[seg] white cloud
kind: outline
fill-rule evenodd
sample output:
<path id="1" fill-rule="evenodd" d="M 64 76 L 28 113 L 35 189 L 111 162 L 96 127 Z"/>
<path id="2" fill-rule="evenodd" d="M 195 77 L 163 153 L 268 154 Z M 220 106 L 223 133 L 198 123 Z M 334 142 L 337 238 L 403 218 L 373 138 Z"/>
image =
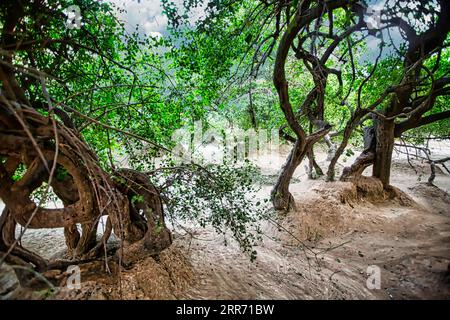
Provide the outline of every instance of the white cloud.
<path id="1" fill-rule="evenodd" d="M 129 32 L 134 32 L 137 24 L 139 27 L 139 32 L 148 35 L 152 35 L 163 36 L 167 33 L 168 19 L 163 13 L 161 0 L 104 0 L 116 5 L 118 7 L 127 10 L 124 12 L 118 12 L 118 18 L 126 23 L 126 30 Z M 198 4 L 198 7 L 190 8 L 189 13 L 189 22 L 192 24 L 203 17 L 207 6 L 206 2 Z M 181 9 L 183 5 L 183 0 L 174 0 L 175 4 Z"/>
<path id="2" fill-rule="evenodd" d="M 125 22 L 126 30 L 129 32 L 134 32 L 137 25 L 139 26 L 139 32 L 151 36 L 162 36 L 166 31 L 168 22 L 167 17 L 163 14 L 160 0 L 106 0 L 109 2 L 114 4 L 120 8 L 127 10 L 124 12 L 119 12 L 118 15 L 119 19 Z"/>

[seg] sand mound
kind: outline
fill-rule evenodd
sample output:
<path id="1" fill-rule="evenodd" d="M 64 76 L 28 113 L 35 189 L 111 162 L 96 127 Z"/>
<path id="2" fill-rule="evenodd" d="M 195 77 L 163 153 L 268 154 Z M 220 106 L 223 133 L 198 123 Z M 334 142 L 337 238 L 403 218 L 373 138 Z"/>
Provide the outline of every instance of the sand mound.
<path id="1" fill-rule="evenodd" d="M 139 299 L 175 299 L 187 286 L 193 280 L 194 276 L 191 266 L 185 258 L 180 250 L 172 246 L 155 257 L 148 257 L 134 264 L 132 268 L 124 271 L 120 274 L 120 278 L 116 275 L 104 283 L 97 278 L 82 284 L 82 288 L 78 292 L 74 290 L 69 291 L 69 297 L 57 295 L 56 299 L 128 299 L 132 300 Z"/>
<path id="2" fill-rule="evenodd" d="M 179 294 L 192 282 L 194 275 L 192 268 L 179 249 L 173 248 L 162 252 L 158 259 L 148 258 L 137 264 L 130 270 L 122 273 L 122 298 L 119 292 L 115 292 L 108 298 L 119 299 L 117 298 L 130 299 L 176 299 Z"/>
<path id="3" fill-rule="evenodd" d="M 130 269 L 122 271 L 119 277 L 117 264 L 112 262 L 108 264 L 111 274 L 106 273 L 104 262 L 96 261 L 80 265 L 81 275 L 81 289 L 68 289 L 66 283 L 66 277 L 62 276 L 63 280 L 54 293 L 50 290 L 33 291 L 18 287 L 14 292 L 10 292 L 6 298 L 11 299 L 20 299 L 24 298 L 31 299 L 53 299 L 64 300 L 68 299 L 83 300 L 89 299 L 94 300 L 119 299 L 176 299 L 194 279 L 194 274 L 190 264 L 179 249 L 173 246 L 153 257 L 149 256 L 135 263 Z"/>
<path id="4" fill-rule="evenodd" d="M 304 241 L 316 242 L 324 238 L 341 235 L 351 231 L 359 229 L 370 222 L 376 224 L 382 223 L 384 217 L 371 214 L 370 216 L 367 215 L 368 207 L 373 211 L 376 206 L 389 202 L 402 206 L 418 206 L 413 199 L 399 189 L 394 187 L 389 187 L 386 191 L 380 181 L 371 177 L 363 177 L 356 181 L 348 182 L 337 182 L 325 183 L 313 189 L 313 194 L 303 198 L 296 199 L 296 210 L 288 213 L 283 222 L 283 227 L 290 231 L 291 234 L 287 235 L 284 240 L 292 244 L 299 241 L 297 239 Z M 366 226 L 362 229 L 367 230 Z"/>
<path id="5" fill-rule="evenodd" d="M 450 195 L 445 191 L 436 186 L 425 183 L 420 183 L 409 188 L 407 188 L 423 199 L 424 199 L 423 203 L 428 209 L 433 210 L 441 214 L 450 214 Z"/>
<path id="6" fill-rule="evenodd" d="M 361 176 L 359 179 L 353 182 L 356 185 L 358 198 L 359 200 L 368 201 L 372 203 L 377 203 L 389 201 L 403 206 L 415 206 L 417 205 L 413 199 L 405 193 L 396 187 L 390 185 L 388 188 L 384 189 L 381 181 L 375 178 L 371 177 Z"/>
<path id="7" fill-rule="evenodd" d="M 347 232 L 352 224 L 350 220 L 354 220 L 352 213 L 353 207 L 357 200 L 357 192 L 356 187 L 353 183 L 347 182 L 335 182 L 328 183 L 313 190 L 317 196 L 313 197 L 309 196 L 306 198 L 300 199 L 296 199 L 296 210 L 288 213 L 282 224 L 298 240 L 315 242 L 320 240 L 325 237 L 338 235 Z M 284 240 L 295 245 L 296 240 L 288 234 Z"/>

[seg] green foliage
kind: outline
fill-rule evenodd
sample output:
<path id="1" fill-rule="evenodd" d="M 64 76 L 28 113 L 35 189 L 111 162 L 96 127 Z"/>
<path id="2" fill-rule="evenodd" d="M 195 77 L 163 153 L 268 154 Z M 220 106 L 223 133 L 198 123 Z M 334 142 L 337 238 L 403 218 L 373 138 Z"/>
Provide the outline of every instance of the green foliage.
<path id="1" fill-rule="evenodd" d="M 261 48 L 257 48 L 262 39 L 269 39 L 274 35 L 277 20 L 270 13 L 277 12 L 276 2 L 248 1 L 184 1 L 182 6 L 177 6 L 171 1 L 167 0 L 163 3 L 172 26 L 173 36 L 181 43 L 173 53 L 177 75 L 189 83 L 190 91 L 201 88 L 209 92 L 207 108 L 211 109 L 244 128 L 253 127 L 252 116 L 256 119 L 258 128 L 277 129 L 286 122 L 278 104 L 278 98 L 273 89 L 271 64 L 277 44 L 257 74 L 253 67 L 268 47 L 271 41 L 263 42 Z M 327 61 L 326 67 L 341 70 L 342 84 L 333 73 L 328 78 L 325 90 L 325 120 L 333 126 L 333 131 L 341 133 L 357 107 L 366 108 L 376 101 L 386 89 L 399 83 L 405 72 L 404 58 L 407 48 L 403 42 L 389 41 L 387 33 L 382 43 L 380 32 L 367 35 L 358 32 L 349 36 L 347 41 L 342 41 L 333 53 L 334 58 Z M 297 110 L 314 84 L 311 74 L 302 62 L 290 55 L 286 66 L 291 104 Z M 333 27 L 337 35 L 357 21 L 356 14 L 347 8 L 333 10 Z M 393 12 L 403 10 L 418 33 L 427 25 L 418 12 L 408 12 L 409 9 L 393 4 Z M 422 135 L 440 135 L 448 133 L 448 119 L 425 126 L 424 130 L 416 130 Z M 449 51 L 447 45 L 442 52 L 440 66 L 434 78 L 442 77 L 448 71 Z M 372 123 L 366 116 L 352 134 L 350 141 L 355 145 L 361 145 L 361 127 Z M 448 109 L 448 96 L 438 97 L 434 106 L 425 116 Z M 200 21 L 193 21 L 189 12 L 202 5 L 207 8 Z M 306 109 L 298 113 L 298 120 L 306 129 L 310 124 L 305 116 Z M 437 58 L 437 53 L 425 60 L 425 66 L 432 70 Z M 385 99 L 377 108 L 380 113 L 388 108 L 390 99 Z M 376 56 L 381 49 L 383 50 L 376 68 L 367 82 L 366 78 L 375 67 Z M 329 32 L 327 23 L 322 23 L 317 30 L 325 34 Z M 294 1 L 284 5 L 293 12 L 298 2 Z M 321 47 L 325 48 L 333 41 L 329 39 L 321 43 Z M 304 47 L 312 45 L 311 40 L 307 38 Z M 250 109 L 250 91 L 252 92 L 253 102 Z M 324 15 L 323 22 L 327 19 L 329 15 Z M 339 141 L 342 136 L 338 135 L 335 139 Z M 423 90 L 430 89 L 425 86 Z"/>
<path id="2" fill-rule="evenodd" d="M 50 299 L 55 296 L 56 290 L 57 289 L 51 288 L 46 288 L 48 289 L 39 290 L 41 291 L 36 291 L 36 294 L 42 299 Z"/>
<path id="3" fill-rule="evenodd" d="M 233 237 L 238 243 L 244 252 L 248 253 L 253 260 L 256 256 L 254 247 L 259 240 L 261 231 L 259 224 L 266 214 L 268 198 L 257 201 L 253 200 L 258 190 L 254 182 L 254 178 L 259 170 L 248 162 L 241 166 L 225 164 L 215 165 L 211 164 L 204 167 L 193 165 L 186 165 L 178 170 L 160 175 L 157 180 L 170 181 L 169 185 L 164 185 L 162 189 L 168 214 L 171 220 L 191 221 L 203 227 L 212 225 L 217 232 L 225 235 L 230 232 Z M 224 237 L 225 245 L 227 242 L 226 237 Z"/>
<path id="4" fill-rule="evenodd" d="M 13 181 L 17 181 L 21 179 L 25 173 L 26 172 L 26 168 L 25 165 L 21 164 L 19 164 L 19 165 L 15 172 L 14 173 L 13 177 Z"/>
<path id="5" fill-rule="evenodd" d="M 345 155 L 346 157 L 350 157 L 354 155 L 354 153 L 352 149 L 349 148 L 345 150 Z"/>
<path id="6" fill-rule="evenodd" d="M 134 142 L 128 136 L 114 130 L 109 130 L 71 112 L 72 109 L 106 125 L 121 128 L 152 141 L 169 146 L 172 132 L 183 125 L 185 120 L 200 110 L 182 100 L 172 98 L 177 94 L 177 87 L 171 84 L 170 70 L 166 68 L 171 63 L 163 54 L 161 48 L 171 46 L 162 39 L 141 36 L 136 32 L 126 33 L 125 24 L 117 19 L 115 10 L 124 11 L 106 2 L 91 0 L 56 1 L 48 0 L 38 11 L 32 1 L 24 7 L 27 19 L 23 19 L 16 35 L 17 39 L 36 39 L 36 45 L 29 50 L 17 51 L 15 58 L 17 64 L 34 66 L 33 68 L 48 74 L 47 86 L 49 94 L 54 100 L 54 106 L 63 109 L 72 116 L 72 120 L 85 139 L 98 155 L 105 169 L 110 165 L 109 152 L 126 152 L 131 156 L 135 153 Z M 27 94 L 31 104 L 45 115 L 47 110 L 38 106 L 47 104 L 39 79 L 31 82 L 27 75 L 17 77 L 22 87 L 27 87 Z M 64 10 L 72 4 L 80 7 L 83 26 L 79 29 L 68 29 L 65 25 L 66 18 Z"/>
<path id="7" fill-rule="evenodd" d="M 134 195 L 131 200 L 131 203 L 134 204 L 139 203 L 143 203 L 145 199 L 144 198 L 142 195 Z"/>
<path id="8" fill-rule="evenodd" d="M 64 181 L 64 180 L 69 174 L 67 170 L 66 170 L 61 166 L 57 166 L 55 175 L 55 179 L 59 181 Z"/>
<path id="9" fill-rule="evenodd" d="M 281 9 L 278 1 L 184 0 L 182 8 L 171 0 L 162 0 L 164 11 L 170 22 L 170 36 L 161 38 L 139 35 L 137 31 L 129 33 L 125 31 L 125 22 L 117 20 L 116 11 L 123 11 L 104 1 L 88 0 L 25 1 L 26 18 L 20 21 L 16 34 L 17 40 L 32 41 L 29 48 L 17 51 L 13 61 L 15 65 L 29 66 L 46 74 L 48 92 L 53 99 L 52 106 L 66 111 L 83 137 L 98 156 L 105 171 L 125 165 L 142 171 L 155 170 L 154 158 L 164 153 L 152 144 L 131 137 L 122 131 L 126 131 L 169 149 L 173 147 L 172 134 L 179 128 L 192 127 L 196 121 L 203 120 L 205 130 L 217 123 L 224 131 L 230 123 L 241 128 L 277 129 L 286 124 L 273 83 L 273 62 L 280 37 L 288 25 L 287 16 L 296 10 L 299 1 L 287 1 Z M 155 182 L 161 186 L 169 216 L 175 219 L 197 221 L 201 226 L 212 225 L 220 234 L 230 232 L 244 250 L 254 259 L 254 247 L 260 231 L 257 222 L 264 218 L 265 202 L 249 199 L 255 192 L 255 179 L 259 174 L 252 165 L 225 164 L 201 166 L 189 165 L 171 170 L 156 170 Z M 374 52 L 378 55 L 379 34 L 366 35 L 373 42 L 359 41 L 364 34 L 353 34 L 336 48 L 325 67 L 340 69 L 342 84 L 334 73 L 328 76 L 324 100 L 324 118 L 338 134 L 336 140 L 342 139 L 342 131 L 358 107 L 365 108 L 377 100 L 387 88 L 399 82 L 405 72 L 404 59 L 406 47 L 383 43 L 384 52 L 369 80 L 365 80 L 375 66 Z M 299 110 L 302 103 L 316 83 L 307 66 L 293 55 L 289 55 L 286 64 L 290 100 L 299 123 L 308 131 L 315 130 L 307 115 L 310 110 Z M 19 86 L 27 88 L 26 97 L 39 112 L 48 115 L 47 100 L 40 81 L 24 74 L 18 76 Z M 446 119 L 408 132 L 417 142 L 429 135 L 449 135 L 450 120 Z M 356 20 L 355 14 L 346 8 L 333 11 L 334 28 L 341 33 Z M 80 6 L 84 25 L 79 29 L 67 29 L 64 9 L 73 4 Z M 450 51 L 447 45 L 439 57 L 441 64 L 434 74 L 435 79 L 449 75 Z M 433 107 L 425 116 L 448 110 L 449 99 L 446 95 L 437 97 Z M 361 146 L 361 127 L 373 123 L 367 116 L 356 126 L 350 141 L 355 145 Z M 434 54 L 425 60 L 421 75 L 434 68 L 438 55 Z M 192 11 L 201 7 L 206 11 L 197 21 L 192 21 Z M 62 181 L 69 173 L 57 167 L 56 179 Z M 17 182 L 26 170 L 21 165 L 12 178 Z M 423 94 L 430 90 L 431 79 L 415 93 Z M 390 99 L 386 99 L 375 111 L 382 112 L 388 108 Z M 329 30 L 324 22 L 316 31 L 326 34 Z M 345 159 L 354 155 L 352 148 L 346 148 Z M 325 39 L 319 50 L 329 45 L 334 39 Z M 0 10 L 0 26 L 3 30 L 4 12 Z M 304 47 L 313 47 L 313 41 L 308 39 Z M 137 196 L 132 199 L 133 203 L 143 201 Z"/>

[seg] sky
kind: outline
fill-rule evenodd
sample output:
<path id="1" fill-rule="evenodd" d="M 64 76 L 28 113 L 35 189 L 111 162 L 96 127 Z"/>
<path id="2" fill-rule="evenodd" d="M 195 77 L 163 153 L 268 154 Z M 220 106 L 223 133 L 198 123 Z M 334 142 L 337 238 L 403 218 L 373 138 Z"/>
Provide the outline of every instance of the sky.
<path id="1" fill-rule="evenodd" d="M 123 8 L 127 11 L 123 13 L 118 13 L 119 18 L 124 21 L 128 32 L 134 32 L 137 24 L 139 26 L 138 31 L 142 34 L 153 36 L 163 36 L 167 33 L 168 21 L 167 17 L 163 14 L 163 10 L 161 0 L 104 0 L 114 4 L 120 8 Z M 193 22 L 197 20 L 204 15 L 204 9 L 201 5 L 197 8 L 191 9 L 189 13 L 190 21 Z M 182 5 L 183 0 L 173 0 L 177 4 Z"/>
<path id="2" fill-rule="evenodd" d="M 164 35 L 166 32 L 168 21 L 162 11 L 161 0 L 107 0 L 107 1 L 116 5 L 121 8 L 125 8 L 127 12 L 119 14 L 119 18 L 125 22 L 126 24 L 127 31 L 131 32 L 135 30 L 136 25 L 139 25 L 139 32 L 147 35 L 156 36 Z"/>
<path id="3" fill-rule="evenodd" d="M 123 13 L 118 13 L 119 19 L 125 21 L 127 32 L 134 32 L 138 24 L 138 30 L 142 35 L 157 36 L 163 36 L 167 34 L 168 21 L 166 16 L 163 14 L 163 10 L 161 0 L 103 0 L 114 4 L 120 8 L 127 10 Z M 372 61 L 377 56 L 379 51 L 378 46 L 381 40 L 376 37 L 369 37 L 367 40 L 367 51 L 362 60 Z M 390 6 L 393 0 L 369 0 L 369 5 L 375 18 L 378 10 L 383 9 L 386 5 Z M 397 48 L 402 41 L 401 37 L 398 30 L 391 30 L 391 35 Z M 191 12 L 191 21 L 194 21 L 203 15 L 202 8 L 197 8 L 196 12 Z M 383 55 L 389 54 L 393 49 L 386 48 Z M 410 0 L 408 5 L 413 5 L 419 0 Z M 377 23 L 369 15 L 368 22 Z M 175 3 L 179 2 L 181 4 L 183 0 L 175 0 Z M 388 36 L 385 31 L 385 40 L 388 40 Z"/>

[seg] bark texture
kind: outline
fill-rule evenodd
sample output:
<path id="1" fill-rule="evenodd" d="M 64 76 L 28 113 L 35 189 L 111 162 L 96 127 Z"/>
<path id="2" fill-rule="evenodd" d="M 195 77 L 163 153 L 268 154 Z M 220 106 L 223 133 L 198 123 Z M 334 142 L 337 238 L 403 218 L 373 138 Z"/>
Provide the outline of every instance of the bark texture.
<path id="1" fill-rule="evenodd" d="M 100 257 L 112 231 L 125 243 L 121 254 L 126 255 L 128 250 L 142 254 L 156 254 L 168 247 L 172 242 L 170 232 L 165 225 L 163 209 L 159 193 L 144 174 L 130 170 L 118 170 L 112 174 L 104 171 L 100 166 L 96 155 L 83 140 L 76 130 L 42 115 L 32 108 L 4 99 L 0 106 L 0 118 L 10 120 L 0 123 L 0 198 L 6 203 L 0 221 L 0 251 L 4 261 L 14 263 L 43 272 L 55 266 L 63 266 L 85 260 Z M 27 228 L 64 228 L 67 248 L 67 262 L 48 261 L 21 246 L 16 236 L 15 231 L 17 225 Z M 62 201 L 64 207 L 53 209 L 45 208 L 32 200 L 32 193 L 46 184 L 50 185 L 56 194 Z M 107 216 L 104 230 L 101 238 L 97 241 L 97 228 L 102 216 Z M 20 176 L 18 170 L 25 170 Z"/>

